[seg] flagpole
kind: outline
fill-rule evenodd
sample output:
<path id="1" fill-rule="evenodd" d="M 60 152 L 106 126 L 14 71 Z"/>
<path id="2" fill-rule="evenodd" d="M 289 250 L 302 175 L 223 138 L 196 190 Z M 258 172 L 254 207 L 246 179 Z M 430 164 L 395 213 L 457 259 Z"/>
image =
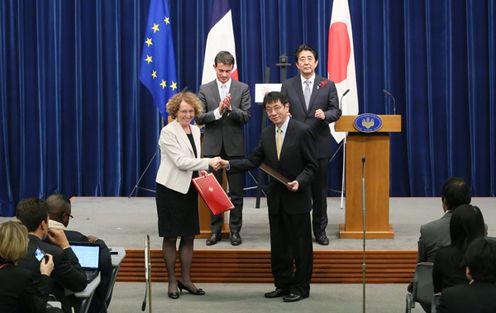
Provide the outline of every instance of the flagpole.
<path id="1" fill-rule="evenodd" d="M 344 140 L 343 145 L 343 160 L 342 175 L 342 179 L 341 198 L 341 205 L 340 207 L 342 211 L 344 207 L 344 201 L 345 183 L 345 178 L 346 174 L 345 170 L 346 156 L 346 144 L 347 132 L 346 134 L 343 140 Z"/>

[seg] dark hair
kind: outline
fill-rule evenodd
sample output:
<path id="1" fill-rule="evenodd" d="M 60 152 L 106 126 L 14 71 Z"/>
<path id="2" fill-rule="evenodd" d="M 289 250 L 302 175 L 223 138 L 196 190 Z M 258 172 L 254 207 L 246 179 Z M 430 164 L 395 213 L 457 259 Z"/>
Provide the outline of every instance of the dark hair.
<path id="1" fill-rule="evenodd" d="M 303 51 L 308 51 L 312 52 L 316 61 L 318 61 L 318 52 L 310 46 L 307 44 L 301 44 L 297 49 L 295 53 L 295 61 L 298 62 L 299 54 Z"/>
<path id="2" fill-rule="evenodd" d="M 442 198 L 446 204 L 448 210 L 451 210 L 463 204 L 469 204 L 471 201 L 471 189 L 468 185 L 462 178 L 456 177 L 450 177 L 444 182 L 442 189 Z"/>
<path id="3" fill-rule="evenodd" d="M 214 64 L 217 65 L 218 63 L 222 63 L 228 65 L 234 65 L 235 63 L 235 59 L 231 53 L 227 51 L 220 51 L 216 56 L 214 60 Z"/>
<path id="4" fill-rule="evenodd" d="M 62 194 L 51 194 L 46 200 L 49 210 L 49 215 L 50 219 L 58 221 L 62 221 L 63 216 L 65 213 L 69 213 L 71 208 L 71 203 L 69 198 Z"/>
<path id="5" fill-rule="evenodd" d="M 288 104 L 288 99 L 286 95 L 280 92 L 276 91 L 271 91 L 273 92 L 269 92 L 264 96 L 263 103 L 264 110 L 267 104 L 271 104 L 276 102 L 279 101 L 284 105 Z"/>
<path id="6" fill-rule="evenodd" d="M 469 269 L 474 281 L 480 281 L 494 283 L 496 282 L 496 242 L 492 240 L 484 238 L 478 238 L 471 243 L 467 249 L 464 258 L 464 263 Z"/>
<path id="7" fill-rule="evenodd" d="M 16 211 L 16 215 L 19 220 L 26 226 L 29 232 L 35 231 L 39 226 L 42 222 L 48 219 L 48 205 L 44 200 L 40 199 L 33 198 L 29 198 L 20 201 L 17 206 Z"/>
<path id="8" fill-rule="evenodd" d="M 472 241 L 485 235 L 485 223 L 480 209 L 476 206 L 465 204 L 455 208 L 450 221 L 450 229 L 451 245 L 457 247 L 459 252 L 465 252 L 468 246 Z"/>

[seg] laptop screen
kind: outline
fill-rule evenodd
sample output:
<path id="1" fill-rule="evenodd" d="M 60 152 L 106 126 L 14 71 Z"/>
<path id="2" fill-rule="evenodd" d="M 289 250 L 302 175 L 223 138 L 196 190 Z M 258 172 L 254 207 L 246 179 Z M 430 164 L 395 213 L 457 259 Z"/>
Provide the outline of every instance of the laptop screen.
<path id="1" fill-rule="evenodd" d="M 82 268 L 87 269 L 94 270 L 98 270 L 99 260 L 99 251 L 100 247 L 96 244 L 82 243 L 78 243 L 72 242 L 71 247 L 77 257 Z"/>

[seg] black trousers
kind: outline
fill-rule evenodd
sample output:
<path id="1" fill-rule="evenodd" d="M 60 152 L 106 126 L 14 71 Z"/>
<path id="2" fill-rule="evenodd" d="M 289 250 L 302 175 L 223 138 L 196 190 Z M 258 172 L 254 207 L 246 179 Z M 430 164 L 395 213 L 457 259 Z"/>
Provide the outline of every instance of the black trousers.
<path id="1" fill-rule="evenodd" d="M 310 213 L 292 214 L 288 214 L 281 209 L 278 214 L 273 215 L 269 215 L 271 247 L 271 256 L 272 272 L 276 288 L 282 288 L 291 290 L 291 292 L 303 295 L 308 295 L 310 290 L 310 283 L 313 267 L 313 251 L 310 218 Z"/>
<path id="2" fill-rule="evenodd" d="M 318 159 L 318 168 L 315 174 L 314 179 L 311 185 L 313 203 L 312 214 L 312 220 L 313 232 L 315 236 L 317 236 L 322 233 L 325 233 L 328 224 L 327 207 L 327 201 L 328 179 L 328 165 L 329 159 L 325 158 L 323 159 Z"/>
<path id="3" fill-rule="evenodd" d="M 243 194 L 243 185 L 244 173 L 236 173 L 234 174 L 227 170 L 227 175 L 229 195 L 234 206 L 234 208 L 229 211 L 230 218 L 229 219 L 229 224 L 231 232 L 240 232 L 242 225 Z M 211 215 L 211 232 L 220 234 L 224 220 L 223 219 L 223 214 Z M 230 157 L 225 154 L 224 148 L 222 147 L 220 157 L 225 160 L 240 159 L 244 157 Z M 223 175 L 223 171 L 219 170 L 214 172 L 214 175 L 219 183 L 222 185 Z"/>

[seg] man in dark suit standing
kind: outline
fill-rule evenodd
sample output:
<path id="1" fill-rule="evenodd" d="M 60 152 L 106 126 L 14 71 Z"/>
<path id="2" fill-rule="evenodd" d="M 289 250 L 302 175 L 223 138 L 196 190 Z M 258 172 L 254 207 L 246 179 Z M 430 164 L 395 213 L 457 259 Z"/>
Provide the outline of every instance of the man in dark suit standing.
<path id="1" fill-rule="evenodd" d="M 250 118 L 251 99 L 248 85 L 231 79 L 231 74 L 235 61 L 233 56 L 228 51 L 221 51 L 216 55 L 213 66 L 216 73 L 216 79 L 201 86 L 198 95 L 202 103 L 203 112 L 195 118 L 197 124 L 205 124 L 205 131 L 203 141 L 203 157 L 212 157 L 219 156 L 225 160 L 230 160 L 244 157 L 244 126 Z M 230 196 L 235 208 L 230 211 L 230 219 L 231 245 L 238 245 L 242 243 L 240 232 L 242 224 L 243 190 L 243 174 L 237 174 L 227 173 Z M 211 216 L 211 237 L 207 240 L 206 245 L 212 245 L 221 240 L 221 230 L 223 222 L 223 214 Z M 222 171 L 216 171 L 215 175 L 218 181 L 222 183 Z"/>
<path id="2" fill-rule="evenodd" d="M 76 307 L 80 304 L 80 300 L 75 299 L 74 296 L 66 296 L 65 288 L 73 292 L 78 292 L 83 290 L 87 287 L 86 275 L 84 271 L 81 267 L 76 256 L 72 250 L 66 237 L 63 231 L 59 229 L 48 229 L 48 207 L 45 200 L 34 199 L 29 199 L 21 200 L 17 206 L 16 217 L 27 227 L 29 234 L 29 241 L 27 254 L 23 259 L 19 261 L 19 267 L 28 269 L 37 275 L 41 275 L 40 270 L 39 261 L 36 257 L 35 251 L 40 250 L 53 256 L 54 270 L 50 278 L 54 284 L 53 293 L 62 304 L 62 309 L 66 312 L 72 312 L 72 308 Z M 50 242 L 43 241 L 48 238 Z"/>
<path id="3" fill-rule="evenodd" d="M 264 98 L 263 104 L 269 118 L 273 123 L 262 131 L 260 142 L 250 158 L 226 161 L 222 161 L 223 166 L 234 172 L 247 170 L 255 168 L 264 163 L 291 181 L 285 185 L 273 179 L 268 187 L 267 196 L 270 228 L 272 272 L 276 289 L 264 295 L 268 298 L 284 297 L 284 302 L 292 302 L 301 300 L 309 296 L 313 256 L 310 216 L 311 204 L 311 196 L 310 183 L 315 173 L 317 166 L 314 155 L 311 133 L 308 126 L 289 117 L 289 109 L 290 105 L 286 96 L 279 92 L 270 92 Z M 296 270 L 292 270 L 294 263 Z"/>
<path id="4" fill-rule="evenodd" d="M 309 126 L 314 137 L 315 149 L 315 155 L 318 165 L 317 172 L 311 187 L 312 191 L 313 207 L 312 217 L 313 231 L 316 241 L 322 245 L 329 245 L 329 240 L 326 233 L 328 221 L 327 215 L 328 165 L 331 154 L 331 136 L 329 124 L 338 120 L 341 116 L 335 84 L 323 77 L 316 75 L 315 70 L 318 63 L 318 53 L 310 46 L 302 43 L 295 52 L 296 64 L 300 74 L 282 83 L 281 92 L 289 98 L 291 116 L 296 120 L 303 122 Z"/>

